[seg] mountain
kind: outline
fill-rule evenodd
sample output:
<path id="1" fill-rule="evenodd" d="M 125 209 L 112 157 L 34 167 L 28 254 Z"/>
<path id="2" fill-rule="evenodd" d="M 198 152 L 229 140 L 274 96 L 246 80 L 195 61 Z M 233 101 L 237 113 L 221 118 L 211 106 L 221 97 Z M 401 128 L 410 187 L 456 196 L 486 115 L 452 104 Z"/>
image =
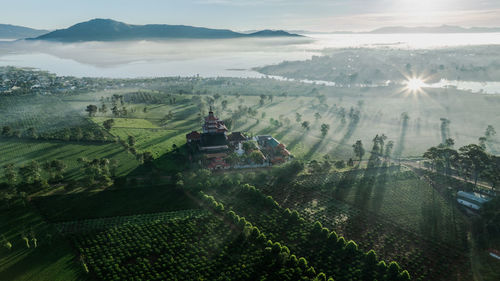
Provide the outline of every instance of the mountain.
<path id="1" fill-rule="evenodd" d="M 36 40 L 45 40 L 67 42 L 94 41 L 116 41 L 131 40 L 154 39 L 217 39 L 232 38 L 255 37 L 277 37 L 290 36 L 295 37 L 301 35 L 292 34 L 282 31 L 277 31 L 265 30 L 247 34 L 240 33 L 225 29 L 213 29 L 181 25 L 162 25 L 158 24 L 138 25 L 132 25 L 108 19 L 94 19 L 89 21 L 76 24 L 66 29 L 57 30 L 34 38 Z"/>
<path id="2" fill-rule="evenodd" d="M 247 34 L 243 34 L 247 37 L 300 37 L 300 35 L 291 33 L 281 30 L 273 31 L 275 30 L 261 30 L 263 31 L 258 31 L 251 33 Z"/>
<path id="3" fill-rule="evenodd" d="M 50 31 L 44 30 L 39 30 L 25 27 L 6 24 L 0 24 L 0 39 L 19 39 L 39 36 L 47 33 Z"/>
<path id="4" fill-rule="evenodd" d="M 483 33 L 500 32 L 500 28 L 488 28 L 478 27 L 466 28 L 458 26 L 442 25 L 443 26 L 431 27 L 404 27 L 402 26 L 384 27 L 365 33 L 382 34 L 407 33 Z"/>
<path id="5" fill-rule="evenodd" d="M 466 28 L 458 26 L 442 25 L 443 26 L 425 27 L 424 26 L 418 27 L 392 26 L 379 28 L 374 30 L 368 31 L 357 32 L 353 31 L 340 31 L 328 32 L 331 34 L 379 34 L 420 33 L 495 33 L 500 32 L 500 27 L 476 27 Z M 320 34 L 321 32 L 295 32 L 301 34 L 316 33 Z"/>

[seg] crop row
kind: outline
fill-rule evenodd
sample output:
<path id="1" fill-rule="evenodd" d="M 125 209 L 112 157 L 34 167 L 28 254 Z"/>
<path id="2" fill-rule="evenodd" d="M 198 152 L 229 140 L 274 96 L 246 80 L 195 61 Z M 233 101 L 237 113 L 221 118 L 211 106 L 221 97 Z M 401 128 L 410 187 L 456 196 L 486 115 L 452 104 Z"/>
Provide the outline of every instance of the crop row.
<path id="1" fill-rule="evenodd" d="M 162 212 L 150 214 L 145 214 L 129 216 L 120 216 L 108 218 L 102 218 L 73 221 L 62 222 L 54 224 L 58 231 L 64 234 L 87 232 L 96 230 L 100 230 L 126 225 L 140 225 L 178 220 L 183 220 L 200 218 L 208 215 L 208 211 L 201 209 L 190 209 L 185 210 L 166 212 Z"/>

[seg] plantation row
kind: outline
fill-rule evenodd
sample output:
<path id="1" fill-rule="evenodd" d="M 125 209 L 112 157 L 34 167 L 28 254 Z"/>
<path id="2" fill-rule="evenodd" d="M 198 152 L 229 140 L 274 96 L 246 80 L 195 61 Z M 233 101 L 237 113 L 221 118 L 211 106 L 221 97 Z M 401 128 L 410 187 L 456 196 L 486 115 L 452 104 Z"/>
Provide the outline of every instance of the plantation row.
<path id="1" fill-rule="evenodd" d="M 262 191 L 276 199 L 283 207 L 298 211 L 303 217 L 312 222 L 317 221 L 343 235 L 360 242 L 360 247 L 364 250 L 374 249 L 385 259 L 396 260 L 412 273 L 416 280 L 425 280 L 429 278 L 433 280 L 468 280 L 470 277 L 465 269 L 468 262 L 464 254 L 466 241 L 458 235 L 459 229 L 450 228 L 442 231 L 450 232 L 449 239 L 454 239 L 455 243 L 445 244 L 430 234 L 422 235 L 427 229 L 420 228 L 432 226 L 431 222 L 423 221 L 420 226 L 417 221 L 417 231 L 403 224 L 397 224 L 393 222 L 393 218 L 397 218 L 402 214 L 384 211 L 384 216 L 377 215 L 374 210 L 390 206 L 391 202 L 384 202 L 379 193 L 382 187 L 375 181 L 373 202 L 361 204 L 359 198 L 350 199 L 346 192 L 359 193 L 359 191 L 354 192 L 358 184 L 350 183 L 349 188 L 355 189 L 350 191 L 344 187 L 339 187 L 340 182 L 336 184 L 336 190 L 331 187 L 307 185 L 307 181 L 302 178 L 299 185 L 296 181 L 290 185 L 277 188 L 273 186 L 264 186 Z M 401 198 L 410 194 L 402 192 L 403 188 L 397 184 L 395 188 L 386 187 L 385 196 L 391 196 L 401 204 L 407 207 L 406 200 Z M 391 180 L 404 185 L 409 174 L 403 173 L 391 174 Z M 419 213 L 423 211 L 418 207 L 416 216 L 426 217 L 426 213 Z M 393 190 L 405 196 L 398 196 L 390 194 Z M 311 176 L 311 181 L 316 183 L 317 179 Z M 388 205 L 384 206 L 371 205 L 376 203 Z M 412 198 L 412 200 L 422 200 L 419 198 Z M 336 198 L 343 200 L 339 202 Z"/>
<path id="2" fill-rule="evenodd" d="M 166 222 L 140 225 L 126 225 L 101 232 L 71 235 L 80 254 L 83 269 L 99 280 L 290 280 L 326 280 L 326 276 L 322 274 L 317 275 L 312 267 L 308 266 L 307 261 L 290 254 L 289 250 L 278 243 L 267 241 L 257 228 L 229 224 L 220 217 L 222 214 L 194 218 L 174 220 Z"/>
<path id="3" fill-rule="evenodd" d="M 322 176 L 309 175 L 298 178 L 289 185 L 278 188 L 262 186 L 264 193 L 273 192 L 272 196 L 278 198 L 293 196 L 297 199 L 288 201 L 307 203 L 309 199 L 319 200 L 334 199 L 343 202 L 357 210 L 362 210 L 378 216 L 385 222 L 390 223 L 411 232 L 416 232 L 423 236 L 428 236 L 452 246 L 457 246 L 457 240 L 464 239 L 457 234 L 463 232 L 464 224 L 463 220 L 452 206 L 430 186 L 424 183 L 411 171 L 399 171 L 389 168 L 380 168 L 380 169 L 352 171 Z M 438 224 L 431 229 L 426 229 L 432 219 Z M 425 213 L 433 211 L 434 216 Z"/>
<path id="4" fill-rule="evenodd" d="M 304 189 L 306 190 L 296 190 L 286 196 L 276 196 L 277 200 L 282 203 L 284 207 L 299 211 L 300 215 L 312 222 L 317 221 L 350 239 L 360 242 L 359 247 L 364 250 L 375 249 L 383 258 L 398 261 L 404 268 L 408 269 L 417 280 L 425 280 L 431 276 L 433 280 L 448 280 L 450 271 L 461 275 L 467 260 L 463 254 L 461 245 L 451 246 L 427 239 L 411 231 L 406 230 L 388 220 L 382 218 L 355 208 L 347 204 L 328 197 L 322 198 L 322 194 L 315 194 L 314 190 Z M 301 194 L 308 194 L 315 198 L 309 202 L 302 202 Z M 469 277 L 465 275 L 463 281 Z"/>
<path id="5" fill-rule="evenodd" d="M 325 228 L 318 222 L 312 224 L 301 218 L 297 212 L 292 212 L 288 209 L 282 209 L 270 196 L 266 196 L 253 187 L 246 185 L 225 189 L 209 191 L 215 198 L 237 214 L 242 215 L 265 233 L 269 239 L 288 246 L 292 252 L 304 257 L 320 271 L 337 280 L 384 280 L 388 276 L 382 277 L 374 273 L 372 266 L 388 267 L 384 262 L 367 262 L 367 254 L 363 253 L 353 241 L 348 242 L 343 238 Z M 406 270 L 399 278 L 405 279 L 407 274 Z M 397 278 L 388 280 L 399 280 Z"/>
<path id="6" fill-rule="evenodd" d="M 83 233 L 98 230 L 103 230 L 124 225 L 141 225 L 153 223 L 165 222 L 175 220 L 184 220 L 200 218 L 209 214 L 206 210 L 198 209 L 191 209 L 187 210 L 184 210 L 168 212 L 164 212 L 149 214 L 145 214 L 129 216 L 122 216 L 106 218 L 91 219 L 75 221 L 71 221 L 56 223 L 54 225 L 58 231 L 64 234 L 79 233 Z"/>

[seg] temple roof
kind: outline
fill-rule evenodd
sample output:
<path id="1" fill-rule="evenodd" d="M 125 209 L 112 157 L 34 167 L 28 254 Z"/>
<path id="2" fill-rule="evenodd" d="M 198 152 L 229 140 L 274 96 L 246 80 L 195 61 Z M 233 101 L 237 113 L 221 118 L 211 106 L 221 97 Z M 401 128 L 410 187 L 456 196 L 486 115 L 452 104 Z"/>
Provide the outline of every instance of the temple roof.
<path id="1" fill-rule="evenodd" d="M 233 142 L 239 142 L 247 140 L 247 138 L 240 132 L 232 132 L 232 133 L 228 135 L 227 140 Z"/>

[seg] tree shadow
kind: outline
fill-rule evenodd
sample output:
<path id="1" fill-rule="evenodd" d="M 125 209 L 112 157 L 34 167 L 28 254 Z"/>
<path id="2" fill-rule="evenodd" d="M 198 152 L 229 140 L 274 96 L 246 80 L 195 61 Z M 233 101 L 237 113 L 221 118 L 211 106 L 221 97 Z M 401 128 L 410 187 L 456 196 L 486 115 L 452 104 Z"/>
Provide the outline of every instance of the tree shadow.
<path id="1" fill-rule="evenodd" d="M 309 160 L 319 149 L 325 142 L 325 138 L 322 138 L 316 142 L 309 150 L 304 157 L 304 159 Z"/>
<path id="2" fill-rule="evenodd" d="M 349 123 L 348 128 L 345 134 L 339 142 L 335 149 L 332 149 L 334 150 L 330 153 L 336 154 L 346 147 L 344 147 L 351 137 L 357 128 L 359 123 L 359 120 L 357 119 L 351 119 Z"/>
<path id="3" fill-rule="evenodd" d="M 379 213 L 382 206 L 386 190 L 388 179 L 389 181 L 388 168 L 382 167 L 377 177 L 376 182 L 374 188 L 374 195 L 372 201 L 372 208 L 373 212 L 378 213 Z"/>
<path id="4" fill-rule="evenodd" d="M 397 144 L 393 154 L 396 158 L 401 156 L 405 148 L 406 136 L 408 128 L 408 119 L 404 117 L 401 123 L 401 130 L 399 138 L 397 142 Z"/>

